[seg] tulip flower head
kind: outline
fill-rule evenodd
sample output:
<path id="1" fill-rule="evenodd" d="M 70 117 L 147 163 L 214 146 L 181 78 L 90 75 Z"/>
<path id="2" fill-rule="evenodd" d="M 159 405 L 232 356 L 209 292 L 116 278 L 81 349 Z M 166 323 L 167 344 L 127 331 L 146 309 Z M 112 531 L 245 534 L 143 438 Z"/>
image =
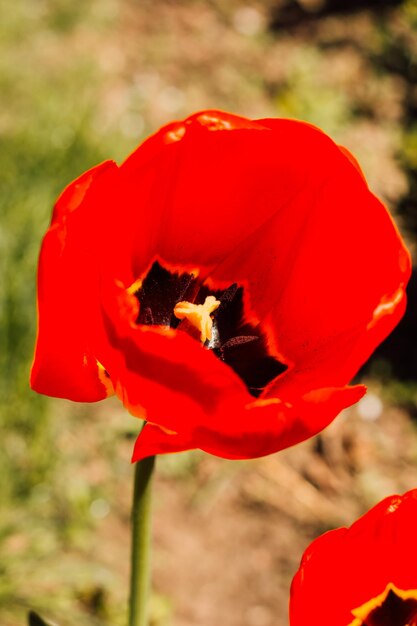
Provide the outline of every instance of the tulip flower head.
<path id="1" fill-rule="evenodd" d="M 217 111 L 206 111 L 168 125 L 144 142 L 120 167 L 110 160 L 92 169 L 70 184 L 59 198 L 42 245 L 38 278 L 39 329 L 30 384 L 39 393 L 91 403 L 116 393 L 130 413 L 147 421 L 134 450 L 134 460 L 153 454 L 199 448 L 225 458 L 249 458 L 272 453 L 316 434 L 364 393 L 363 386 L 347 386 L 353 375 L 401 318 L 405 305 L 404 291 L 410 272 L 410 258 L 386 209 L 370 191 L 354 158 L 317 128 L 291 120 L 250 120 Z"/>
<path id="2" fill-rule="evenodd" d="M 341 528 L 327 533 L 313 542 L 303 556 L 299 570 L 294 578 L 291 591 L 290 614 L 290 626 L 304 626 L 309 623 L 324 626 L 417 626 L 417 572 L 415 566 L 417 555 L 417 539 L 415 531 L 417 516 L 417 489 L 403 495 L 388 497 L 348 528 Z"/>

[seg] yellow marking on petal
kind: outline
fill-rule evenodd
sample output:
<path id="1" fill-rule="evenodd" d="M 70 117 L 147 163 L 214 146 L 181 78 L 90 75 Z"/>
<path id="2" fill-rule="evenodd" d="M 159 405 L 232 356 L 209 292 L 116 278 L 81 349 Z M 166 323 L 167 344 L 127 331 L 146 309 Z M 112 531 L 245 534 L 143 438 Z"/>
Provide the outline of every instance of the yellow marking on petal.
<path id="1" fill-rule="evenodd" d="M 185 127 L 181 124 L 179 124 L 179 125 L 166 132 L 165 139 L 166 137 L 167 142 L 172 143 L 178 141 L 180 141 L 184 136 L 186 132 L 186 131 Z"/>
<path id="2" fill-rule="evenodd" d="M 200 339 L 203 344 L 212 337 L 212 332 L 213 322 L 210 315 L 220 306 L 220 302 L 213 296 L 208 296 L 203 304 L 195 304 L 187 301 L 183 301 L 176 304 L 174 308 L 174 315 L 181 320 L 187 319 L 192 325 L 200 331 Z"/>
<path id="3" fill-rule="evenodd" d="M 231 130 L 233 127 L 232 123 L 228 120 L 224 119 L 214 112 L 213 113 L 207 112 L 199 115 L 195 118 L 199 123 L 211 131 L 222 130 Z"/>
<path id="4" fill-rule="evenodd" d="M 105 386 L 107 398 L 115 394 L 115 391 L 111 380 L 106 370 L 102 364 L 97 360 L 98 375 L 100 382 Z"/>
<path id="5" fill-rule="evenodd" d="M 281 399 L 275 398 L 267 398 L 263 399 L 257 399 L 250 403 L 245 405 L 245 408 L 248 409 L 264 407 L 272 405 L 276 405 L 287 406 L 287 404 L 284 404 Z"/>
<path id="6" fill-rule="evenodd" d="M 380 319 L 380 318 L 394 313 L 397 307 L 405 295 L 405 290 L 403 285 L 397 289 L 395 293 L 388 296 L 387 295 L 383 297 L 378 305 L 373 312 L 372 318 L 368 324 L 367 327 L 368 330 L 375 326 Z"/>
<path id="7" fill-rule="evenodd" d="M 371 599 L 359 607 L 351 611 L 355 618 L 348 626 L 363 626 L 369 616 L 374 610 L 383 605 L 388 596 L 391 591 L 404 601 L 412 599 L 417 600 L 417 589 L 401 590 L 392 583 L 389 583 L 381 594 Z"/>
<path id="8" fill-rule="evenodd" d="M 126 290 L 129 295 L 134 295 L 142 286 L 142 279 L 138 279 L 131 285 Z"/>

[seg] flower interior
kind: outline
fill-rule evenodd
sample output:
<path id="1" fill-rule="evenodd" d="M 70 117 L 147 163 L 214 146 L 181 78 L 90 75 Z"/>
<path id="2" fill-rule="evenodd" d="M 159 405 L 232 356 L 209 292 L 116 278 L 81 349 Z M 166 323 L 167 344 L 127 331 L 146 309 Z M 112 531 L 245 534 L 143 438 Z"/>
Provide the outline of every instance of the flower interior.
<path id="1" fill-rule="evenodd" d="M 357 617 L 349 626 L 417 626 L 417 590 L 402 591 L 390 583 L 383 593 L 351 612 Z"/>
<path id="2" fill-rule="evenodd" d="M 266 386 L 288 368 L 269 352 L 267 338 L 259 324 L 253 324 L 245 320 L 244 300 L 244 287 L 235 283 L 224 289 L 212 290 L 193 273 L 169 271 L 156 260 L 142 281 L 138 281 L 128 290 L 138 299 L 140 306 L 136 324 L 166 326 L 186 332 L 199 341 L 240 376 L 252 396 L 259 397 Z"/>

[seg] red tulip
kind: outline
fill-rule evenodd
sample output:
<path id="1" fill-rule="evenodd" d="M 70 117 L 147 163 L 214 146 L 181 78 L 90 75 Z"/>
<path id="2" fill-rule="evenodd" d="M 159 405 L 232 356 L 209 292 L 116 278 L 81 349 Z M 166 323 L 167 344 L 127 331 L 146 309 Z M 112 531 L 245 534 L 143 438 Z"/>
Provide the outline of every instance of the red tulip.
<path id="1" fill-rule="evenodd" d="M 417 516 L 417 488 L 401 496 L 392 496 L 385 499 L 358 520 L 349 528 L 341 528 L 326 533 L 314 541 L 304 553 L 299 570 L 294 578 L 291 591 L 290 614 L 290 626 L 304 626 L 308 624 L 324 626 L 417 626 L 417 538 L 416 534 Z"/>
<path id="2" fill-rule="evenodd" d="M 168 125 L 144 142 L 120 167 L 108 160 L 70 183 L 58 200 L 41 251 L 38 283 L 39 329 L 30 385 L 39 393 L 81 401 L 98 401 L 114 391 L 132 414 L 148 420 L 135 447 L 134 460 L 151 454 L 199 448 L 226 458 L 247 458 L 268 454 L 310 437 L 325 427 L 342 409 L 357 401 L 364 393 L 363 386 L 346 386 L 363 362 L 399 321 L 405 308 L 404 290 L 410 273 L 410 258 L 386 209 L 369 190 L 354 158 L 314 126 L 290 120 L 251 120 L 211 110 Z"/>

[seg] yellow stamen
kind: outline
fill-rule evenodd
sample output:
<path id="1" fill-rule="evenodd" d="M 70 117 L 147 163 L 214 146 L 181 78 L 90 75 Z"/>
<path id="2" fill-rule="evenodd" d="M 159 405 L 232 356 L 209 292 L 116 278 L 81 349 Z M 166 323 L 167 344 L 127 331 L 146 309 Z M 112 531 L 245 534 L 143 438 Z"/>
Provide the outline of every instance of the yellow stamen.
<path id="1" fill-rule="evenodd" d="M 181 320 L 187 319 L 192 325 L 200 331 L 200 339 L 203 344 L 212 337 L 212 332 L 213 322 L 210 316 L 220 305 L 220 301 L 216 300 L 215 296 L 208 296 L 203 304 L 195 304 L 187 301 L 183 301 L 176 304 L 174 308 L 174 315 Z"/>

